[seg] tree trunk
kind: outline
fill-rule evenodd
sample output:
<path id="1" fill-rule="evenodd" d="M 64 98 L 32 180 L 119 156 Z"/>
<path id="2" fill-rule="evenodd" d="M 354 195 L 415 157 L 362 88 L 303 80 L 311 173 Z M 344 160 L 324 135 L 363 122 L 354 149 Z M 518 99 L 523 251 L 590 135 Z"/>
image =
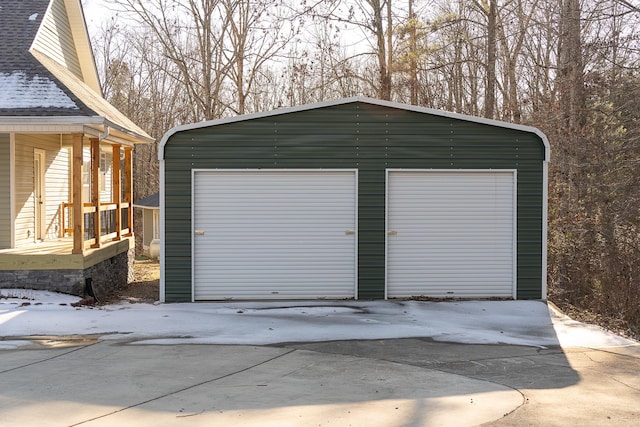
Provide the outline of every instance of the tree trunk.
<path id="1" fill-rule="evenodd" d="M 413 0 L 409 0 L 409 14 L 408 12 L 409 20 L 409 36 L 410 40 L 409 44 L 410 48 L 409 68 L 410 90 L 410 103 L 413 105 L 418 105 L 418 87 L 417 64 L 418 47 L 417 44 L 417 19 L 413 11 Z"/>
<path id="2" fill-rule="evenodd" d="M 485 99 L 484 110 L 484 117 L 491 119 L 494 119 L 495 97 L 496 67 L 496 36 L 497 14 L 497 0 L 488 0 L 487 21 L 487 54 L 486 77 Z"/>
<path id="3" fill-rule="evenodd" d="M 584 96 L 584 71 L 582 54 L 581 31 L 581 11 L 580 0 L 563 0 L 561 13 L 559 47 L 558 46 L 560 102 L 564 123 L 574 136 L 584 124 L 583 114 L 585 101 Z"/>
<path id="4" fill-rule="evenodd" d="M 378 64 L 379 66 L 379 90 L 378 88 L 379 97 L 384 100 L 391 100 L 391 70 L 388 65 L 387 60 L 387 40 L 385 37 L 382 12 L 384 4 L 379 1 L 381 0 L 368 0 L 373 9 L 373 29 L 376 39 Z M 391 31 L 390 27 L 387 31 Z"/>

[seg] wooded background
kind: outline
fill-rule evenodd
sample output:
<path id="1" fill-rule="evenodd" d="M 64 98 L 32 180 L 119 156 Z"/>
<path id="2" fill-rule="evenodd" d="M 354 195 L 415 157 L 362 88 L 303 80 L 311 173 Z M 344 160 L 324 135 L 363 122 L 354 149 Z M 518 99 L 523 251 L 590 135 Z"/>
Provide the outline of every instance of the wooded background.
<path id="1" fill-rule="evenodd" d="M 549 192 L 549 299 L 560 304 L 575 306 L 612 319 L 616 326 L 640 335 L 640 83 L 640 5 L 634 0 L 181 0 L 111 0 L 113 17 L 94 33 L 93 44 L 106 98 L 158 140 L 173 126 L 325 100 L 360 95 L 535 126 L 547 134 L 552 146 Z M 135 196 L 137 200 L 158 190 L 157 145 L 135 148 Z"/>

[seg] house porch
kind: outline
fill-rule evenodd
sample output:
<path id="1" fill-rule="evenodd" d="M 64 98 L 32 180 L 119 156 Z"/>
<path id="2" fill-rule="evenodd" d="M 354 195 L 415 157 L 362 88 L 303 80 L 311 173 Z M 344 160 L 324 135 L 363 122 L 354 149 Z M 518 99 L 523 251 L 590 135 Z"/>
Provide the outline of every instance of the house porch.
<path id="1" fill-rule="evenodd" d="M 23 288 L 56 291 L 81 296 L 85 296 L 93 293 L 99 298 L 111 292 L 119 284 L 127 283 L 133 274 L 132 265 L 134 254 L 134 238 L 125 237 L 118 241 L 105 242 L 100 248 L 90 248 L 81 253 L 73 253 L 73 238 L 64 238 L 42 242 L 16 248 L 0 250 L 0 288 Z"/>
<path id="2" fill-rule="evenodd" d="M 8 178 L 0 186 L 0 195 L 7 195 L 8 203 L 0 208 L 5 215 L 0 231 L 0 288 L 27 288 L 53 290 L 82 296 L 95 292 L 98 297 L 126 284 L 131 277 L 134 252 L 132 188 L 132 145 L 105 132 L 96 137 L 93 133 L 10 133 L 1 146 L 14 166 L 10 168 Z"/>

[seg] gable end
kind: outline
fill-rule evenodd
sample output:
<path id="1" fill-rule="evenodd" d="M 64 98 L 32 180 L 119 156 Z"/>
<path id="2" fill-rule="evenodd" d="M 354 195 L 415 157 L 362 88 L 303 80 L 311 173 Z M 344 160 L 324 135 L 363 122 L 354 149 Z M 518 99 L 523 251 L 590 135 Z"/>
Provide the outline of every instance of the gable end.
<path id="1" fill-rule="evenodd" d="M 84 82 L 96 92 L 101 93 L 89 40 L 81 8 L 76 0 L 54 0 L 50 3 L 40 28 L 30 48 L 44 54 L 72 72 L 77 78 Z"/>

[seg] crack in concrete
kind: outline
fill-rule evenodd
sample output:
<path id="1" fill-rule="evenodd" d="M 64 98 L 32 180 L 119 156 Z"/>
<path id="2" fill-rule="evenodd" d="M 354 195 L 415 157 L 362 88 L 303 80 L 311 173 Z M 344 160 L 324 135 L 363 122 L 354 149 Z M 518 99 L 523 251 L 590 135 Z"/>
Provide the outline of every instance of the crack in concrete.
<path id="1" fill-rule="evenodd" d="M 0 375 L 3 374 L 25 368 L 33 366 L 53 360 L 81 350 L 85 349 L 94 345 L 98 344 L 99 340 L 90 344 L 79 347 L 73 348 L 72 350 L 53 356 L 40 360 L 36 361 L 23 365 L 0 371 Z"/>
<path id="2" fill-rule="evenodd" d="M 73 427 L 110 416 L 145 404 L 189 390 L 200 386 L 218 381 L 247 371 L 293 353 L 298 350 L 293 349 L 268 359 L 242 369 L 217 377 L 184 387 L 180 389 L 163 394 L 128 406 L 105 414 L 101 415 L 71 425 L 68 427 Z"/>
<path id="3" fill-rule="evenodd" d="M 611 377 L 613 380 L 635 391 L 636 391 L 640 392 L 640 388 L 636 387 L 626 383 L 623 381 L 615 377 Z"/>

